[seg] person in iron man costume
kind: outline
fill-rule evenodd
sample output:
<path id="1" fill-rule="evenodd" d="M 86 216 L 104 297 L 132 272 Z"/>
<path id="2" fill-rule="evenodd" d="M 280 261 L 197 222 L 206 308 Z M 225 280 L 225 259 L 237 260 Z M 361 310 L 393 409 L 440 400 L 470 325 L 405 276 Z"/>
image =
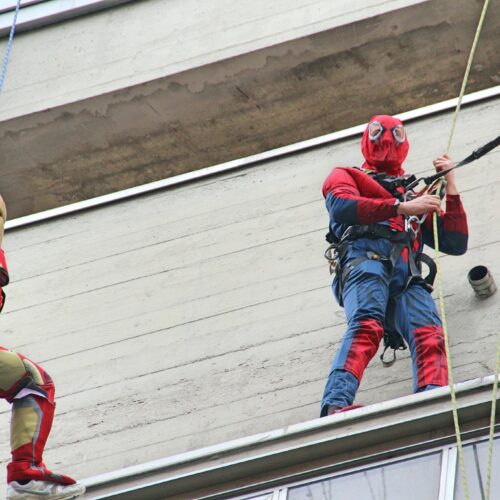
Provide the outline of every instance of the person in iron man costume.
<path id="1" fill-rule="evenodd" d="M 61 500 L 75 498 L 84 493 L 85 488 L 70 477 L 49 471 L 43 462 L 43 451 L 52 426 L 55 407 L 55 389 L 53 381 L 47 372 L 40 366 L 21 354 L 0 346 L 0 397 L 12 404 L 11 429 L 11 461 L 7 466 L 7 499 L 23 500 L 41 498 L 49 500 Z M 5 255 L 1 245 L 7 213 L 5 203 L 0 195 L 0 313 L 5 303 L 5 295 L 3 288 L 10 282 Z"/>
<path id="2" fill-rule="evenodd" d="M 386 238 L 359 238 L 348 242 L 340 263 L 342 267 L 355 264 L 340 288 L 338 274 L 334 279 L 332 287 L 337 301 L 344 306 L 348 326 L 331 366 L 321 404 L 321 417 L 358 407 L 352 403 L 366 367 L 376 353 L 383 335 L 388 303 L 393 298 L 394 307 L 392 319 L 398 332 L 408 344 L 412 359 L 414 392 L 419 392 L 447 385 L 447 366 L 442 325 L 429 290 L 418 281 L 409 280 L 409 253 L 406 248 L 394 263 L 362 257 L 367 255 L 390 256 L 394 243 Z M 361 169 L 350 167 L 335 167 L 323 184 L 323 193 L 330 219 L 330 229 L 339 241 L 348 228 L 364 225 L 381 225 L 395 232 L 405 232 L 405 217 L 429 215 L 418 229 L 411 248 L 415 255 L 421 254 L 424 243 L 434 248 L 432 213 L 437 212 L 439 243 L 440 250 L 450 255 L 461 255 L 467 251 L 468 232 L 466 215 L 456 185 L 453 171 L 446 175 L 446 212 L 440 210 L 440 196 L 425 194 L 408 201 L 402 201 L 391 194 L 370 176 L 368 172 L 399 178 L 405 175 L 402 165 L 408 153 L 409 145 L 403 122 L 386 114 L 372 117 L 362 137 L 362 151 L 365 161 Z M 437 171 L 451 168 L 452 162 L 446 154 L 433 161 Z"/>

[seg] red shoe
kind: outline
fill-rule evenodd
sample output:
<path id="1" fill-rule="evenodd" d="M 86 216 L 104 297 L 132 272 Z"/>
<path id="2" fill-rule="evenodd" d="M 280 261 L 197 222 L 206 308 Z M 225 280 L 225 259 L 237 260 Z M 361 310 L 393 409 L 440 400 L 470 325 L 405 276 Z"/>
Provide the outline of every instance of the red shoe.
<path id="1" fill-rule="evenodd" d="M 328 411 L 328 415 L 331 415 L 340 413 L 352 410 L 363 407 L 363 405 L 349 405 L 341 408 L 332 406 L 333 407 L 329 407 Z"/>

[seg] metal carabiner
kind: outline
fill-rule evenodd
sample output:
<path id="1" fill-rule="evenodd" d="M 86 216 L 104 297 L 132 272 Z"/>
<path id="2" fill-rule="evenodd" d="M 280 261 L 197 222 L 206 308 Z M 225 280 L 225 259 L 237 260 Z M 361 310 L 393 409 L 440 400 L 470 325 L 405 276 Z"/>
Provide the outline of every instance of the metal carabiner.
<path id="1" fill-rule="evenodd" d="M 329 263 L 329 269 L 330 275 L 334 274 L 336 271 L 338 267 L 339 263 L 339 257 L 337 249 L 338 245 L 334 243 L 335 244 L 332 244 L 326 249 L 324 253 L 324 257 L 326 258 Z"/>
<path id="2" fill-rule="evenodd" d="M 413 233 L 413 238 L 416 239 L 418 235 L 420 228 L 420 226 L 425 218 L 425 214 L 421 220 L 418 216 L 413 215 L 411 216 L 406 216 L 405 219 L 405 232 L 409 232 Z"/>

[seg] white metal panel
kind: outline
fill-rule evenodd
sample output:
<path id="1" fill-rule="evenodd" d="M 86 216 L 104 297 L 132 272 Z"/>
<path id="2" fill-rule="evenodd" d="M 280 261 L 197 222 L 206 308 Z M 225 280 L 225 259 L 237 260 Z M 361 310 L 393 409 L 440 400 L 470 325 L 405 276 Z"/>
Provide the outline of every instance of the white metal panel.
<path id="1" fill-rule="evenodd" d="M 3 0 L 1 4 L 0 5 L 0 14 L 4 13 L 5 12 L 14 11 L 16 7 L 17 3 L 17 0 Z M 34 5 L 40 3 L 50 1 L 48 0 L 21 0 L 21 2 L 20 7 L 23 8 Z"/>
<path id="2" fill-rule="evenodd" d="M 133 1 L 135 0 L 23 0 L 21 3 L 21 8 L 16 27 L 16 32 L 20 32 L 37 29 L 52 24 L 67 20 L 87 14 Z M 10 32 L 12 21 L 12 11 L 16 8 L 17 1 L 15 0 L 0 7 L 0 36 L 7 36 Z"/>

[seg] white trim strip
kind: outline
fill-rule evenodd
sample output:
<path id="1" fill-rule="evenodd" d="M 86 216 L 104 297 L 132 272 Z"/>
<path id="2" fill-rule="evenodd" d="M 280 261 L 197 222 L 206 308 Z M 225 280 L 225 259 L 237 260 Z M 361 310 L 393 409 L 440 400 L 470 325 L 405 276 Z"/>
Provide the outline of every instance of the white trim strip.
<path id="1" fill-rule="evenodd" d="M 447 500 L 446 495 L 447 490 L 446 486 L 447 484 L 448 472 L 450 457 L 450 447 L 447 447 L 442 450 L 442 458 L 440 475 L 439 494 L 438 500 Z"/>
<path id="2" fill-rule="evenodd" d="M 134 197 L 140 195 L 176 186 L 204 178 L 241 169 L 256 164 L 339 141 L 362 134 L 367 124 L 362 124 L 347 129 L 260 153 L 247 157 L 200 169 L 146 184 L 56 208 L 7 221 L 5 228 L 12 229 L 21 227 L 74 213 Z M 395 115 L 406 122 L 454 109 L 459 98 L 455 98 L 445 101 Z M 462 106 L 479 102 L 491 98 L 500 96 L 500 85 L 495 87 L 470 94 L 464 97 Z"/>
<path id="3" fill-rule="evenodd" d="M 288 494 L 288 488 L 283 488 L 278 491 L 278 496 L 277 500 L 287 500 Z"/>
<path id="4" fill-rule="evenodd" d="M 15 10 L 17 5 L 17 0 L 3 0 L 2 5 L 0 5 L 0 13 L 9 12 L 11 12 Z M 23 8 L 39 3 L 46 2 L 50 0 L 22 0 L 21 3 L 20 7 Z"/>
<path id="5" fill-rule="evenodd" d="M 448 468 L 449 458 L 449 454 L 450 448 L 446 448 L 442 450 L 441 461 L 440 479 L 438 500 L 446 500 L 445 494 L 446 492 L 446 483 Z"/>
<path id="6" fill-rule="evenodd" d="M 455 489 L 456 477 L 458 454 L 458 448 L 455 446 L 448 450 L 448 457 L 445 483 L 446 487 L 445 488 L 443 500 L 454 500 L 455 496 Z"/>
<path id="7" fill-rule="evenodd" d="M 134 0 L 52 0 L 48 1 L 32 0 L 26 0 L 21 3 L 21 7 L 16 27 L 16 32 L 25 31 L 38 28 L 68 19 L 127 3 Z M 8 36 L 12 22 L 12 8 L 9 6 L 0 8 L 0 37 Z"/>

